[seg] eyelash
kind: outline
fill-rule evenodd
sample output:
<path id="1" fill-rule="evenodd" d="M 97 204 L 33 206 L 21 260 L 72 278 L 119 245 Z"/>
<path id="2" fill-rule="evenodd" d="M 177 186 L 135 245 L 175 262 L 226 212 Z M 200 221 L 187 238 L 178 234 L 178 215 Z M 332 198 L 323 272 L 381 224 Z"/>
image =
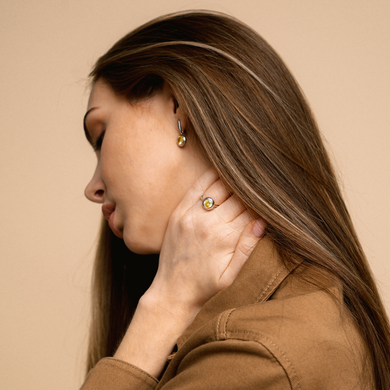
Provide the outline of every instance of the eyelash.
<path id="1" fill-rule="evenodd" d="M 95 152 L 100 151 L 102 144 L 105 132 L 105 129 L 100 135 L 93 146 L 93 148 Z"/>

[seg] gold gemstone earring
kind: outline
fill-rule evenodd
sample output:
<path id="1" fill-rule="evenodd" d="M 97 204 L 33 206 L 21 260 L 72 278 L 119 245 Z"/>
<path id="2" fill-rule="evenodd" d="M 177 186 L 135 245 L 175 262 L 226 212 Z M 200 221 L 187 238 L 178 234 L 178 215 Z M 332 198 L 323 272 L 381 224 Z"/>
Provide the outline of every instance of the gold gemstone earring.
<path id="1" fill-rule="evenodd" d="M 184 134 L 183 130 L 182 132 L 181 123 L 179 119 L 178 122 L 178 126 L 180 133 L 180 134 L 177 139 L 177 143 L 180 148 L 181 146 L 181 148 L 185 146 L 187 140 L 185 135 Z"/>

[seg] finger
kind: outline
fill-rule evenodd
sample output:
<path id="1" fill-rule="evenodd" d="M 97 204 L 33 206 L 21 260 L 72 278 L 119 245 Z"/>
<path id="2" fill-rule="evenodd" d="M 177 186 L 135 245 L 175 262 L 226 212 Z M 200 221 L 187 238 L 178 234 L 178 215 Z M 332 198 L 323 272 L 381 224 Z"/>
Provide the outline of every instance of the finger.
<path id="1" fill-rule="evenodd" d="M 245 207 L 239 200 L 237 196 L 234 194 L 226 199 L 214 212 L 219 215 L 219 216 L 224 222 L 229 223 L 233 221 L 245 211 Z"/>
<path id="2" fill-rule="evenodd" d="M 263 235 L 267 224 L 263 219 L 255 220 L 248 224 L 247 225 L 242 232 L 239 238 L 234 254 L 230 263 L 223 274 L 220 280 L 222 284 L 226 285 L 230 285 L 234 280 L 237 276 L 242 267 L 245 263 L 253 251 L 253 250 Z"/>
<path id="3" fill-rule="evenodd" d="M 183 198 L 181 203 L 181 207 L 183 207 L 186 211 L 192 207 L 198 202 L 200 203 L 200 198 L 212 184 L 218 180 L 219 176 L 217 172 L 214 167 L 211 167 L 198 178 L 187 192 Z"/>
<path id="4" fill-rule="evenodd" d="M 254 220 L 254 218 L 250 211 L 246 209 L 246 210 L 229 223 L 229 227 L 234 230 L 238 230 L 242 231 L 245 227 L 247 225 Z"/>
<path id="5" fill-rule="evenodd" d="M 200 198 L 202 200 L 207 197 L 211 197 L 214 201 L 216 206 L 217 205 L 219 206 L 218 207 L 226 201 L 230 196 L 231 195 L 224 184 L 221 179 L 219 179 L 213 183 L 204 193 Z"/>

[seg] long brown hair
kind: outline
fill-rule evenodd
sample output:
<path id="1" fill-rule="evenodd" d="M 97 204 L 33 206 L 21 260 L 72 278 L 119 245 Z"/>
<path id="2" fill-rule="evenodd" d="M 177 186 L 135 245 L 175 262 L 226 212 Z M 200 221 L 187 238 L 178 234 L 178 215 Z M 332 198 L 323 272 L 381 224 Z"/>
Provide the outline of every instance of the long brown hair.
<path id="1" fill-rule="evenodd" d="M 382 390 L 390 388 L 390 329 L 388 319 L 369 267 L 344 202 L 332 167 L 313 116 L 298 85 L 281 59 L 263 38 L 244 24 L 229 16 L 214 12 L 190 11 L 160 17 L 140 27 L 119 40 L 96 64 L 91 73 L 92 83 L 102 79 L 119 95 L 128 98 L 130 102 L 149 98 L 161 88 L 164 81 L 168 83 L 187 118 L 187 134 L 196 141 L 228 187 L 255 216 L 261 216 L 268 221 L 268 229 L 284 259 L 302 258 L 307 266 L 317 271 L 311 282 L 321 286 L 321 278 L 334 274 L 342 284 L 345 304 L 365 339 L 369 368 L 373 370 L 375 387 Z M 103 222 L 93 281 L 93 317 L 90 336 L 88 369 L 92 368 L 98 360 L 114 353 L 130 321 L 135 306 L 156 272 L 157 256 L 137 258 L 110 231 Z"/>

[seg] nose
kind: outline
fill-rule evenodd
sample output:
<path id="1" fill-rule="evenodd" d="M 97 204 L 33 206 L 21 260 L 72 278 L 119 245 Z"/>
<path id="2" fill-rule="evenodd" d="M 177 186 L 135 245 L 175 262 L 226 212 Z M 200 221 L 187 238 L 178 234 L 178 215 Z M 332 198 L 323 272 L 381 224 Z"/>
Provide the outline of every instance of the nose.
<path id="1" fill-rule="evenodd" d="M 106 189 L 104 183 L 101 178 L 100 169 L 99 163 L 96 168 L 93 176 L 91 180 L 86 187 L 84 193 L 87 199 L 88 199 L 93 202 L 98 203 L 103 203 L 104 201 L 104 196 Z"/>

